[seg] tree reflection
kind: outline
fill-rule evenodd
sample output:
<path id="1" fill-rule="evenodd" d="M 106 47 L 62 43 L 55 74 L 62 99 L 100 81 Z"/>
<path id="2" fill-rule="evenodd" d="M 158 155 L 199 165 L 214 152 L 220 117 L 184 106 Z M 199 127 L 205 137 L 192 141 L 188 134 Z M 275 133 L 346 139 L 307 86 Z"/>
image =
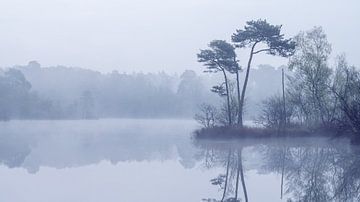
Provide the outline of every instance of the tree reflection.
<path id="1" fill-rule="evenodd" d="M 211 150 L 213 155 L 209 168 L 216 167 L 224 167 L 225 174 L 219 174 L 222 180 L 218 180 L 215 184 L 221 185 L 222 195 L 221 200 L 210 199 L 206 199 L 212 201 L 248 201 L 244 172 L 245 172 L 243 158 L 251 161 L 251 154 L 257 152 L 260 156 L 261 162 L 250 168 L 262 173 L 267 174 L 275 173 L 279 175 L 280 194 L 279 198 L 288 201 L 360 201 L 360 151 L 359 147 L 351 146 L 344 140 L 324 141 L 317 141 L 306 139 L 292 141 L 281 139 L 276 140 L 266 141 L 231 142 L 199 141 L 195 143 L 205 154 L 207 150 Z M 238 193 L 240 185 L 240 180 L 243 193 L 241 198 Z"/>
<path id="2" fill-rule="evenodd" d="M 179 121 L 169 122 L 146 121 L 120 120 L 91 120 L 87 121 L 13 121 L 0 124 L 0 166 L 11 168 L 21 168 L 25 169 L 30 173 L 35 174 L 39 171 L 41 167 L 48 167 L 60 169 L 67 168 L 76 168 L 89 165 L 96 165 L 103 161 L 107 161 L 114 165 L 126 162 L 135 162 L 156 161 L 161 162 L 176 159 L 181 166 L 185 169 L 191 169 L 196 165 L 197 160 L 194 156 L 196 148 L 194 148 L 186 134 L 186 129 L 182 130 L 176 130 L 173 126 Z M 99 127 L 99 125 L 105 126 L 107 127 Z"/>
<path id="3" fill-rule="evenodd" d="M 219 186 L 222 192 L 221 199 L 203 199 L 203 201 L 214 202 L 236 202 L 240 201 L 239 190 L 240 182 L 244 197 L 244 201 L 248 201 L 244 172 L 243 160 L 242 155 L 243 147 L 235 145 L 231 145 L 227 148 L 227 144 L 214 144 L 210 141 L 208 142 L 202 142 L 198 145 L 204 149 L 200 151 L 203 155 L 204 153 L 203 164 L 207 168 L 219 167 L 224 167 L 224 173 L 219 174 L 217 177 L 210 180 L 211 184 Z M 210 152 L 213 155 L 209 156 Z"/>

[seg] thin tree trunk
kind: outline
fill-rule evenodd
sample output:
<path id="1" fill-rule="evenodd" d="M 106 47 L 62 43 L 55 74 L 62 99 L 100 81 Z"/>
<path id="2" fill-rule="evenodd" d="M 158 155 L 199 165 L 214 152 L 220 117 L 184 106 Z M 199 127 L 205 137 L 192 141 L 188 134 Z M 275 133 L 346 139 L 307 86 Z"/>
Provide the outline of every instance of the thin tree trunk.
<path id="1" fill-rule="evenodd" d="M 223 69 L 222 71 L 224 76 L 226 88 L 227 105 L 228 117 L 229 125 L 232 125 L 231 115 L 230 102 L 230 98 L 229 89 L 227 76 L 225 70 Z"/>
<path id="2" fill-rule="evenodd" d="M 239 178 L 240 170 L 241 158 L 240 156 L 241 154 L 239 150 L 237 153 L 238 156 L 237 167 L 236 183 L 235 192 L 235 201 L 237 201 L 238 196 L 238 192 Z"/>
<path id="3" fill-rule="evenodd" d="M 284 70 L 282 67 L 282 91 L 283 107 L 283 130 L 285 133 L 286 125 L 286 104 L 285 100 L 286 102 L 285 97 L 285 87 L 284 74 Z"/>
<path id="4" fill-rule="evenodd" d="M 227 166 L 226 171 L 225 182 L 223 194 L 221 201 L 222 202 L 224 201 L 227 189 L 228 179 L 229 172 L 230 162 L 231 153 L 231 149 L 229 149 L 227 161 Z"/>
<path id="5" fill-rule="evenodd" d="M 284 198 L 283 197 L 283 188 L 284 182 L 285 166 L 285 160 L 286 150 L 287 152 L 286 146 L 283 152 L 282 166 L 281 173 L 281 195 L 280 199 Z"/>
<path id="6" fill-rule="evenodd" d="M 245 199 L 245 202 L 248 202 L 248 199 L 246 187 L 244 176 L 242 162 L 242 149 L 241 147 L 238 157 L 239 159 L 240 173 L 242 185 Z"/>
<path id="7" fill-rule="evenodd" d="M 283 197 L 283 187 L 284 173 L 284 167 L 282 168 L 281 179 L 281 195 L 280 199 L 284 198 Z"/>
<path id="8" fill-rule="evenodd" d="M 240 95 L 241 97 L 240 90 L 240 85 L 239 76 L 239 72 L 237 69 L 236 73 L 237 89 L 238 106 L 238 110 L 237 123 L 239 125 L 241 121 L 241 115 L 240 110 L 241 104 L 240 105 L 241 101 Z"/>
<path id="9" fill-rule="evenodd" d="M 257 43 L 255 42 L 252 47 L 251 50 L 247 66 L 246 76 L 245 77 L 244 84 L 242 89 L 241 98 L 240 107 L 239 111 L 240 115 L 240 125 L 242 128 L 243 124 L 243 111 L 245 95 L 247 85 L 249 76 L 250 69 L 253 56 L 255 47 Z"/>

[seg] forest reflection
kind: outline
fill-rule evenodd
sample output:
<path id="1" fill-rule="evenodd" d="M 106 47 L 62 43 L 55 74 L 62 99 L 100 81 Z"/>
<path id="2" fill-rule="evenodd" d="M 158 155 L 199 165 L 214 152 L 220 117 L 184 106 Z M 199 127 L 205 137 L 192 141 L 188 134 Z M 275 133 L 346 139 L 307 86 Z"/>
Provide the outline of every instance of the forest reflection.
<path id="1" fill-rule="evenodd" d="M 210 198 L 201 199 L 204 201 L 211 202 L 220 202 L 251 201 L 252 194 L 260 195 L 262 190 L 256 190 L 256 193 L 251 193 L 247 188 L 247 181 L 246 172 L 250 170 L 255 170 L 259 173 L 266 175 L 271 174 L 275 174 L 279 176 L 279 198 L 285 201 L 360 201 L 360 161 L 359 157 L 360 153 L 360 148 L 346 143 L 346 140 L 332 140 L 306 139 L 292 140 L 276 139 L 269 141 L 247 141 L 243 142 L 225 141 L 218 142 L 214 141 L 196 141 L 195 145 L 201 149 L 199 155 L 202 163 L 205 168 L 209 168 L 220 167 L 224 171 L 210 180 L 210 183 L 219 187 L 219 195 L 218 199 Z M 258 159 L 256 164 L 252 163 L 254 159 Z"/>
<path id="2" fill-rule="evenodd" d="M 253 201 L 305 201 L 360 201 L 360 147 L 352 145 L 345 139 L 305 138 L 249 139 L 222 141 L 198 140 L 189 138 L 194 128 L 194 122 L 174 120 L 103 120 L 83 121 L 74 121 L 13 121 L 0 125 L 1 132 L 0 139 L 0 168 L 3 176 L 24 170 L 31 174 L 31 180 L 47 179 L 52 182 L 52 179 L 44 176 L 49 170 L 59 175 L 68 176 L 69 172 L 81 171 L 90 168 L 95 169 L 99 175 L 109 171 L 103 166 L 109 163 L 114 176 L 118 173 L 127 173 L 132 176 L 138 176 L 139 172 L 128 168 L 138 167 L 146 178 L 142 179 L 142 185 L 157 188 L 153 192 L 161 194 L 163 189 L 173 185 L 165 183 L 159 187 L 153 186 L 153 173 L 183 173 L 183 175 L 172 175 L 175 181 L 187 179 L 189 184 L 184 183 L 177 188 L 183 192 L 184 197 L 176 201 L 197 201 L 202 200 L 206 202 Z M 131 179 L 127 179 L 126 184 L 135 183 L 134 187 L 139 186 Z M 148 168 L 149 165 L 156 165 L 157 171 Z M 189 189 L 195 194 L 189 197 Z M 109 189 L 113 188 L 112 185 L 105 184 Z M 84 178 L 90 177 L 84 172 Z M 169 201 L 166 199 L 157 201 Z"/>

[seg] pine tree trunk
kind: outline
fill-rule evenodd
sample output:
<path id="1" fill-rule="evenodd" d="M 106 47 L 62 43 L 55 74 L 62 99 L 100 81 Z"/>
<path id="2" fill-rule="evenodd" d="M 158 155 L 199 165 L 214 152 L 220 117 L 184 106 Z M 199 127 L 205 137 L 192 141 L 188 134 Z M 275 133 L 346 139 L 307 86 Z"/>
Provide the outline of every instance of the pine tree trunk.
<path id="1" fill-rule="evenodd" d="M 225 70 L 223 69 L 222 71 L 224 76 L 226 89 L 227 105 L 228 119 L 230 127 L 232 124 L 231 115 L 230 100 L 230 96 L 228 82 L 227 76 Z"/>
<path id="2" fill-rule="evenodd" d="M 253 58 L 254 52 L 255 47 L 257 43 L 254 43 L 251 49 L 250 56 L 248 62 L 246 74 L 243 87 L 242 89 L 241 98 L 239 113 L 240 113 L 240 122 L 239 124 L 242 128 L 243 124 L 243 112 L 244 104 L 245 94 L 247 86 L 250 71 L 251 63 Z"/>
<path id="3" fill-rule="evenodd" d="M 239 72 L 237 69 L 236 73 L 237 89 L 238 106 L 238 114 L 237 119 L 237 123 L 239 126 L 242 121 L 241 113 L 240 112 L 241 104 L 240 106 L 241 100 L 240 95 L 241 97 L 240 90 L 240 85 L 239 76 Z"/>

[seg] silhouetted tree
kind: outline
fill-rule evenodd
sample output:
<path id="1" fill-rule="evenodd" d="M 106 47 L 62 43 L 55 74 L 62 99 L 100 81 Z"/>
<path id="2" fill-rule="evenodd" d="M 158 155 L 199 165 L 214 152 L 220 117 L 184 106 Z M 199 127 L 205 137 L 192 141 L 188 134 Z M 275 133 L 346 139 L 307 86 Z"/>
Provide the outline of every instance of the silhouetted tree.
<path id="1" fill-rule="evenodd" d="M 219 91 L 226 96 L 227 102 L 227 109 L 229 125 L 232 124 L 230 104 L 229 80 L 227 76 L 227 72 L 232 72 L 234 68 L 237 68 L 238 66 L 236 59 L 236 54 L 232 45 L 223 40 L 215 40 L 209 43 L 209 49 L 201 50 L 197 56 L 199 62 L 204 63 L 207 69 L 205 72 L 211 72 L 215 73 L 219 71 L 223 73 L 225 86 L 225 92 Z M 220 89 L 223 87 L 219 86 L 214 88 Z"/>
<path id="2" fill-rule="evenodd" d="M 243 119 L 242 119 L 244 104 L 246 90 L 249 77 L 250 69 L 253 56 L 259 53 L 264 52 L 270 55 L 275 55 L 283 57 L 288 57 L 294 54 L 295 47 L 295 43 L 290 39 L 284 39 L 284 37 L 281 33 L 281 25 L 271 25 L 265 20 L 260 19 L 255 21 L 248 21 L 243 29 L 236 30 L 236 31 L 232 36 L 232 40 L 238 48 L 244 48 L 249 47 L 251 48 L 247 66 L 246 74 L 241 94 L 240 105 L 240 118 L 239 123 L 242 127 L 243 123 Z M 265 45 L 266 47 L 262 49 L 256 50 L 256 46 L 261 44 Z"/>
<path id="3" fill-rule="evenodd" d="M 216 107 L 213 106 L 208 104 L 207 104 L 204 103 L 199 106 L 200 112 L 196 113 L 194 118 L 195 120 L 206 128 L 214 127 L 216 119 L 217 111 Z"/>

